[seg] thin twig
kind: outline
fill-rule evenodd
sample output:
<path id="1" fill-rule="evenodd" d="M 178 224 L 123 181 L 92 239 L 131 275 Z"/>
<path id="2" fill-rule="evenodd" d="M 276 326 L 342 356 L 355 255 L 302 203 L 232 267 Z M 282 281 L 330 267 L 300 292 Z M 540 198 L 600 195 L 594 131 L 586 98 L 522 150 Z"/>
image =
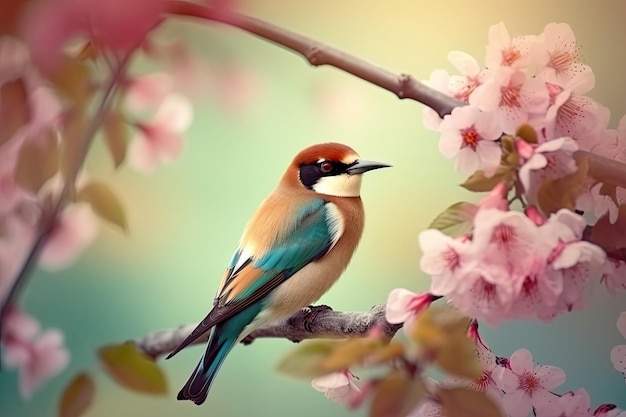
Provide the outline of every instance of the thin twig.
<path id="1" fill-rule="evenodd" d="M 44 210 L 38 224 L 38 231 L 35 240 L 14 282 L 1 305 L 0 312 L 0 322 L 9 306 L 19 293 L 36 262 L 48 236 L 52 231 L 58 215 L 71 196 L 76 179 L 85 160 L 96 133 L 102 124 L 109 110 L 110 104 L 128 63 L 131 54 L 127 54 L 120 61 L 116 69 L 112 73 L 106 85 L 100 102 L 93 118 L 85 130 L 82 137 L 78 142 L 79 146 L 75 160 L 68 170 L 63 188 L 52 209 L 48 211 Z"/>

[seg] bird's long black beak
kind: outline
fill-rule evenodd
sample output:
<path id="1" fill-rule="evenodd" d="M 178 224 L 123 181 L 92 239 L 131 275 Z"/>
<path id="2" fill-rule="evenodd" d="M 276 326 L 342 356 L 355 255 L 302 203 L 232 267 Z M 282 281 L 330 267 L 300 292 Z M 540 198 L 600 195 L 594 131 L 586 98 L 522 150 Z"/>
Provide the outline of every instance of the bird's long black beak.
<path id="1" fill-rule="evenodd" d="M 380 162 L 364 160 L 359 159 L 352 165 L 346 169 L 346 173 L 350 175 L 362 174 L 363 173 L 380 168 L 391 167 L 391 165 L 385 164 Z"/>

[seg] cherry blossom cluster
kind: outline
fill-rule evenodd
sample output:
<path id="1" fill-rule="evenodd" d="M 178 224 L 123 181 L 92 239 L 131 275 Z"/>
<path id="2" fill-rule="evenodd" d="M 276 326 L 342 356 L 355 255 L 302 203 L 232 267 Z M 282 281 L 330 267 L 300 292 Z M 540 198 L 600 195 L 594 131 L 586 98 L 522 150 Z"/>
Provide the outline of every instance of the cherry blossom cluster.
<path id="1" fill-rule="evenodd" d="M 622 162 L 626 162 L 626 117 L 622 118 L 617 129 L 608 129 L 610 111 L 586 95 L 594 88 L 595 79 L 591 68 L 584 63 L 572 29 L 566 23 L 549 23 L 541 34 L 534 36 L 510 36 L 504 24 L 500 23 L 490 27 L 484 67 L 469 54 L 458 51 L 449 52 L 448 58 L 461 74 L 449 75 L 445 70 L 435 70 L 426 84 L 467 104 L 441 119 L 432 109 L 424 109 L 424 125 L 440 133 L 439 148 L 443 155 L 454 160 L 455 167 L 460 173 L 469 174 L 481 168 L 488 176 L 492 175 L 500 164 L 502 152 L 498 139 L 504 134 L 514 136 L 519 125 L 530 124 L 538 133 L 539 147 L 534 150 L 539 153 L 553 153 L 561 149 L 565 155 L 580 148 Z M 602 191 L 602 184 L 589 180 L 583 194 L 577 202 L 578 209 L 593 212 L 597 218 L 608 212 L 613 223 L 617 219 L 618 206 L 626 202 L 626 189 L 618 187 L 613 197 Z M 557 178 L 575 171 L 575 165 L 571 158 L 552 158 L 548 156 L 539 167 L 539 160 L 532 163 L 533 169 L 542 169 L 535 179 Z M 526 193 L 532 195 L 538 183 L 527 177 L 524 186 Z"/>
<path id="2" fill-rule="evenodd" d="M 533 206 L 529 206 L 525 213 L 509 210 L 507 202 L 501 196 L 502 187 L 496 187 L 493 192 L 480 203 L 472 221 L 472 233 L 456 238 L 450 237 L 435 229 L 424 230 L 419 236 L 419 243 L 423 253 L 420 263 L 421 269 L 432 277 L 430 292 L 435 295 L 444 296 L 466 316 L 484 319 L 494 325 L 504 320 L 539 318 L 548 322 L 560 313 L 583 308 L 590 280 L 599 279 L 606 256 L 600 248 L 581 239 L 586 224 L 583 217 L 563 208 L 546 219 Z"/>

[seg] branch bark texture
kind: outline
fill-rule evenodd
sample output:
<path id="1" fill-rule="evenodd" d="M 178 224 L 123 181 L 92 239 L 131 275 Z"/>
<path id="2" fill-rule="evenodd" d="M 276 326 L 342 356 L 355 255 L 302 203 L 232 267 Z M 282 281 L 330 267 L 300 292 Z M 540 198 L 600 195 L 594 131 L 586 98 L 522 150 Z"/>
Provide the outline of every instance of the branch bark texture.
<path id="1" fill-rule="evenodd" d="M 341 338 L 366 336 L 373 328 L 378 327 L 391 339 L 402 326 L 388 323 L 385 318 L 385 305 L 377 305 L 365 312 L 341 312 L 324 305 L 304 308 L 287 319 L 259 329 L 253 332 L 242 340 L 242 344 L 249 344 L 259 338 L 285 338 L 294 342 L 315 338 Z M 155 331 L 142 338 L 133 341 L 137 347 L 147 355 L 156 359 L 171 351 L 190 334 L 195 327 L 195 323 L 172 329 Z M 197 339 L 193 344 L 202 344 L 207 342 L 207 336 Z"/>

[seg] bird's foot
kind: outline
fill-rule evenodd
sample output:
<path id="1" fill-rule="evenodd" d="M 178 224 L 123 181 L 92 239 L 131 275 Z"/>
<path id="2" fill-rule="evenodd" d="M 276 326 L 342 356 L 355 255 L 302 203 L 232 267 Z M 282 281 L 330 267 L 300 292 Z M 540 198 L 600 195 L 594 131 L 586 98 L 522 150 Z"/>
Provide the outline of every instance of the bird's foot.
<path id="1" fill-rule="evenodd" d="M 319 314 L 325 311 L 333 310 L 330 306 L 326 305 L 320 305 L 316 306 L 309 306 L 300 310 L 304 315 L 303 321 L 303 325 L 304 329 L 308 332 L 313 332 L 311 325 L 316 319 Z"/>

